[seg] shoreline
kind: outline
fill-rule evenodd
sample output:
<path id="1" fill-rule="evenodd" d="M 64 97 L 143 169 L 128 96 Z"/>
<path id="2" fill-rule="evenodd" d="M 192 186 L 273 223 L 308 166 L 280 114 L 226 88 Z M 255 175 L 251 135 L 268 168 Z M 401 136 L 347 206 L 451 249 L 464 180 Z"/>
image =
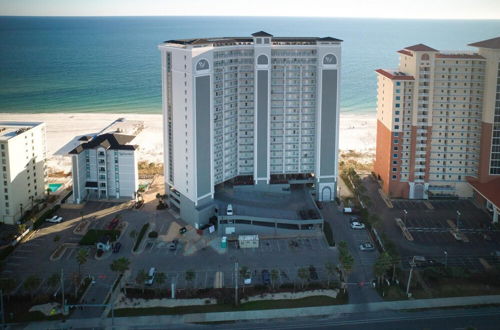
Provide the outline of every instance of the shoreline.
<path id="1" fill-rule="evenodd" d="M 138 120 L 144 122 L 144 129 L 133 142 L 140 146 L 138 153 L 138 161 L 144 161 L 158 163 L 163 163 L 163 119 L 161 114 L 117 113 L 73 113 L 63 112 L 59 113 L 0 113 L 0 121 L 25 121 L 46 122 L 47 165 L 51 172 L 70 171 L 71 159 L 62 153 L 65 145 L 77 136 L 98 132 L 118 118 L 125 118 L 129 120 Z M 339 132 L 339 151 L 353 150 L 364 154 L 364 158 L 368 160 L 374 156 L 375 148 L 376 124 L 376 115 L 364 114 L 340 113 Z"/>

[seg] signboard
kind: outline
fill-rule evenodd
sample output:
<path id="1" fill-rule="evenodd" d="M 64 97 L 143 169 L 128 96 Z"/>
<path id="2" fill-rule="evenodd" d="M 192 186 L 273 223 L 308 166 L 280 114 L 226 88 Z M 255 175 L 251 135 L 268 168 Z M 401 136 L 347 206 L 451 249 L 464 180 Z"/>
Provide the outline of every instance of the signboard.
<path id="1" fill-rule="evenodd" d="M 209 232 L 210 234 L 215 232 L 215 226 L 213 225 L 209 227 Z"/>
<path id="2" fill-rule="evenodd" d="M 225 234 L 228 235 L 233 234 L 235 231 L 235 227 L 226 227 L 225 230 Z"/>

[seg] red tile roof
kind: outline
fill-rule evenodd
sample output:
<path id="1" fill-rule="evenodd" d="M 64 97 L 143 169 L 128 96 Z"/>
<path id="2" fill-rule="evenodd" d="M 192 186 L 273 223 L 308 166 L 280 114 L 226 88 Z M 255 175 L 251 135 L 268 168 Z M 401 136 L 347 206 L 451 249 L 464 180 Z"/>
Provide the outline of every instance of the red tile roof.
<path id="1" fill-rule="evenodd" d="M 442 54 L 440 53 L 435 55 L 436 58 L 454 58 L 473 59 L 485 59 L 484 57 L 478 54 Z"/>
<path id="2" fill-rule="evenodd" d="M 412 56 L 414 55 L 410 52 L 406 50 L 400 50 L 397 52 L 405 55 Z"/>
<path id="3" fill-rule="evenodd" d="M 406 50 L 415 51 L 439 51 L 423 44 L 416 44 L 418 45 L 408 46 L 410 47 L 405 47 Z"/>
<path id="4" fill-rule="evenodd" d="M 466 179 L 471 186 L 485 198 L 495 205 L 498 208 L 500 208 L 500 178 L 496 178 L 484 183 L 480 182 L 477 178 L 467 177 Z"/>
<path id="5" fill-rule="evenodd" d="M 381 74 L 386 77 L 393 80 L 414 80 L 414 77 L 412 76 L 407 75 L 403 73 L 402 73 L 398 75 L 394 74 L 397 72 L 393 71 L 389 71 L 382 69 L 381 69 L 374 70 L 378 73 Z"/>
<path id="6" fill-rule="evenodd" d="M 500 37 L 495 37 L 497 38 L 494 38 L 486 40 L 473 43 L 469 44 L 469 46 L 479 47 L 486 48 L 496 49 L 500 49 Z"/>

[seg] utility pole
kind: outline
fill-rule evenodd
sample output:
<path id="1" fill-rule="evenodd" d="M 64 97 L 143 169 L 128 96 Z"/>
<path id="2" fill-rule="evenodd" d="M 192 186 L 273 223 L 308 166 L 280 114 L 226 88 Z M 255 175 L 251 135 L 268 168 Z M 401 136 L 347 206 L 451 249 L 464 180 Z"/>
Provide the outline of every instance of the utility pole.
<path id="1" fill-rule="evenodd" d="M 410 265 L 411 266 L 409 275 L 406 291 L 407 298 L 408 296 L 410 287 L 412 276 L 413 269 L 415 265 L 414 260 L 414 256 Z"/>
<path id="2" fill-rule="evenodd" d="M 64 276 L 63 269 L 61 269 L 61 284 L 62 302 L 62 314 L 64 319 L 65 311 L 66 313 L 65 305 L 65 301 L 64 284 Z"/>
<path id="3" fill-rule="evenodd" d="M 236 260 L 235 265 L 235 305 L 237 306 L 239 301 L 238 300 L 238 263 Z"/>
<path id="4" fill-rule="evenodd" d="M 5 329 L 5 319 L 4 315 L 3 298 L 3 290 L 0 289 L 0 307 L 1 315 L 2 325 L 2 329 Z"/>

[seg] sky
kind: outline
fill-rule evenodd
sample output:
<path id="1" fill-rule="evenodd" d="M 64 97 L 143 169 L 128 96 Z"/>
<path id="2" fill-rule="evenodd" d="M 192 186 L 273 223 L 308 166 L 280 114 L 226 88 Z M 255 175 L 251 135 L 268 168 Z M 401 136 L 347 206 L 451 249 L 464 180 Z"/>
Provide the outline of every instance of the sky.
<path id="1" fill-rule="evenodd" d="M 443 19 L 500 19 L 500 0 L 209 0 L 71 0 L 0 0 L 0 16 L 294 16 L 317 17 L 357 17 L 390 18 Z"/>

